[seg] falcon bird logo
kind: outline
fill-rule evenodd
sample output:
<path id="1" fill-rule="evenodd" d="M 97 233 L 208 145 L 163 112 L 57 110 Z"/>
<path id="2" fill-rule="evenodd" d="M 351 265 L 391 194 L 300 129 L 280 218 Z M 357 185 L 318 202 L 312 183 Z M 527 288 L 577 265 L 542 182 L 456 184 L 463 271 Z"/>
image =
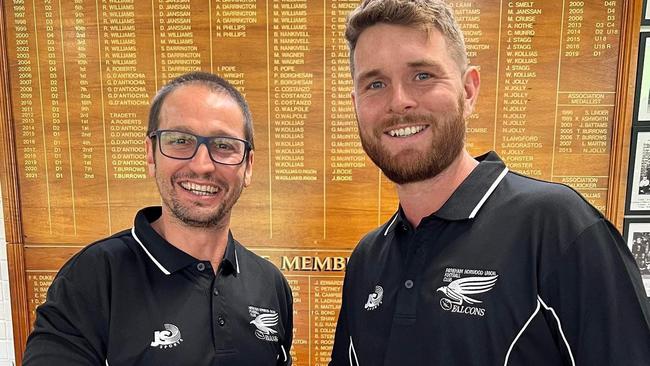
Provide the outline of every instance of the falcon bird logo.
<path id="1" fill-rule="evenodd" d="M 278 313 L 263 313 L 258 315 L 255 319 L 249 323 L 252 324 L 257 328 L 255 332 L 256 336 L 261 339 L 265 340 L 268 338 L 264 336 L 268 336 L 277 333 L 277 331 L 271 328 L 277 325 L 279 320 L 279 316 Z"/>
<path id="2" fill-rule="evenodd" d="M 448 310 L 451 308 L 451 304 L 461 305 L 465 302 L 471 304 L 482 303 L 482 301 L 476 299 L 468 296 L 487 292 L 493 288 L 497 280 L 498 275 L 486 277 L 470 277 L 462 278 L 452 281 L 447 286 L 443 286 L 435 290 L 441 292 L 448 298 L 443 298 L 441 301 L 441 305 L 443 309 Z"/>

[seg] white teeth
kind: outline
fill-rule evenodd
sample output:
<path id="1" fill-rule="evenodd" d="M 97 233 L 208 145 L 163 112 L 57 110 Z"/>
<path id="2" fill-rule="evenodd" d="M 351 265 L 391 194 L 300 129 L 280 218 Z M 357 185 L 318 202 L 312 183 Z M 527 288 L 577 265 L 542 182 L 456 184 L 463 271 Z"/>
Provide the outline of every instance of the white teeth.
<path id="1" fill-rule="evenodd" d="M 404 137 L 413 135 L 425 129 L 425 126 L 410 126 L 412 127 L 407 127 L 394 130 L 391 130 L 388 132 L 390 136 L 395 137 Z"/>
<path id="2" fill-rule="evenodd" d="M 218 192 L 218 188 L 213 186 L 207 185 L 201 185 L 194 183 L 186 182 L 184 182 L 180 185 L 185 189 L 191 191 L 196 194 L 199 195 L 210 195 L 215 194 Z"/>

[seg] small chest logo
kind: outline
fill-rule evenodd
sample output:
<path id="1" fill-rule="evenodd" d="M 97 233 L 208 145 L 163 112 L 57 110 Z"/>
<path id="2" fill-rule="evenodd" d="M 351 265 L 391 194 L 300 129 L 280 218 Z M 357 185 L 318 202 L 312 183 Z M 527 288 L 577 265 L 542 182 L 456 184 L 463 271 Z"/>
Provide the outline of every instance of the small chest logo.
<path id="1" fill-rule="evenodd" d="M 363 307 L 368 311 L 374 310 L 376 309 L 381 305 L 383 297 L 383 292 L 384 292 L 383 288 L 379 285 L 378 284 L 375 288 L 374 292 L 369 295 L 366 303 Z"/>
<path id="2" fill-rule="evenodd" d="M 253 320 L 249 323 L 254 325 L 256 329 L 255 329 L 254 333 L 258 339 L 267 341 L 278 342 L 277 330 L 273 329 L 273 327 L 277 326 L 279 321 L 279 314 L 273 310 L 253 306 L 249 306 L 249 313 Z"/>
<path id="3" fill-rule="evenodd" d="M 498 275 L 495 271 L 451 268 L 446 268 L 443 282 L 449 282 L 446 286 L 439 287 L 435 292 L 440 292 L 445 296 L 441 298 L 440 303 L 442 309 L 450 312 L 483 317 L 486 312 L 485 308 L 474 305 L 483 303 L 476 295 L 488 292 L 494 287 L 497 281 Z M 466 274 L 468 277 L 461 277 Z"/>
<path id="4" fill-rule="evenodd" d="M 165 330 L 157 331 L 154 332 L 154 340 L 149 344 L 153 347 L 157 347 L 161 349 L 170 348 L 178 346 L 183 340 L 182 340 L 180 331 L 178 327 L 172 324 L 164 324 Z"/>

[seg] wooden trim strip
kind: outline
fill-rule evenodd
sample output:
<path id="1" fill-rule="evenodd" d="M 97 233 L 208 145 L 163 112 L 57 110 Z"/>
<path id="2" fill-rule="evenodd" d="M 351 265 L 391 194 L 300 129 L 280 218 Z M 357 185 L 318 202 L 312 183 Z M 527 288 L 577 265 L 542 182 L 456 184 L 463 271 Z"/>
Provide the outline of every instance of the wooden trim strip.
<path id="1" fill-rule="evenodd" d="M 23 238 L 19 200 L 18 167 L 15 152 L 15 136 L 11 111 L 11 100 L 9 78 L 9 69 L 7 49 L 6 31 L 7 25 L 4 4 L 0 3 L 0 158 L 0 186 L 2 190 L 2 202 L 4 213 L 4 220 L 7 245 L 6 244 L 10 289 L 14 344 L 16 359 L 16 364 L 21 364 L 26 340 L 30 329 L 24 263 Z"/>
<path id="2" fill-rule="evenodd" d="M 627 175 L 629 166 L 631 133 L 633 118 L 633 108 L 638 52 L 639 34 L 643 0 L 629 0 L 624 2 L 623 7 L 622 31 L 620 43 L 622 46 L 619 54 L 617 75 L 616 106 L 612 131 L 612 144 L 610 156 L 609 187 L 607 201 L 608 212 L 606 217 L 622 232 L 627 186 Z"/>

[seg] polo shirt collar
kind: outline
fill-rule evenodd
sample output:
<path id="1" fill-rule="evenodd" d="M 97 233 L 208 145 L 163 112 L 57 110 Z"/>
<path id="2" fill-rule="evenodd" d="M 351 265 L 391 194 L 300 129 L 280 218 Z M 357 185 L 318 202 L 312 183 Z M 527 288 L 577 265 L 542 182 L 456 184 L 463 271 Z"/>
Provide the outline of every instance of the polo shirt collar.
<path id="1" fill-rule="evenodd" d="M 435 214 L 437 217 L 448 220 L 455 220 L 472 219 L 477 215 L 481 208 L 505 176 L 508 170 L 505 164 L 495 152 L 491 151 L 475 159 L 479 161 L 479 164 L 461 184 L 447 201 Z"/>
<path id="2" fill-rule="evenodd" d="M 231 232 L 229 230 L 228 238 L 228 242 L 221 265 L 225 275 L 231 273 L 236 276 L 240 273 L 240 267 L 237 252 L 242 250 L 240 245 L 234 239 Z"/>
<path id="3" fill-rule="evenodd" d="M 423 220 L 431 217 L 435 217 L 450 221 L 473 219 L 479 213 L 480 209 L 497 187 L 505 176 L 509 170 L 494 150 L 487 153 L 476 158 L 479 163 L 470 174 L 452 194 L 450 197 L 439 210 Z M 397 213 L 389 221 L 389 226 L 384 233 L 386 234 L 398 227 L 408 223 L 400 205 Z"/>
<path id="4" fill-rule="evenodd" d="M 150 224 L 156 220 L 162 215 L 162 209 L 160 206 L 142 208 L 136 215 L 134 225 L 131 231 L 133 237 L 149 258 L 164 274 L 168 275 L 200 261 L 169 243 L 156 232 Z M 237 253 L 236 244 L 231 232 L 228 233 L 228 241 L 222 264 L 225 273 L 239 274 L 240 270 Z"/>

